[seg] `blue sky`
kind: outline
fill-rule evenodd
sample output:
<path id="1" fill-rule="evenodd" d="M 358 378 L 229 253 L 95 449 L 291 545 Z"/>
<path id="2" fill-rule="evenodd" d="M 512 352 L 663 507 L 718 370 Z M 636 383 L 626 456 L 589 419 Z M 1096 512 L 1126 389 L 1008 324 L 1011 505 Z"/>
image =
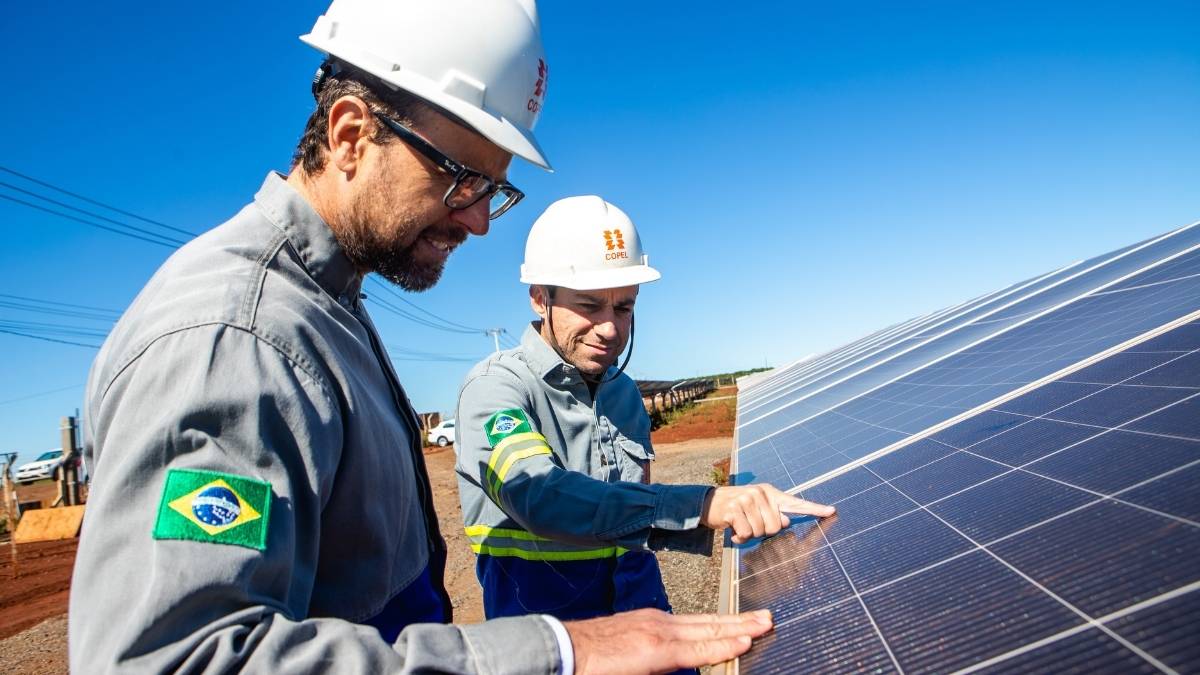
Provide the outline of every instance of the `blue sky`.
<path id="1" fill-rule="evenodd" d="M 531 313 L 517 273 L 528 225 L 550 201 L 574 194 L 600 194 L 630 213 L 663 280 L 645 287 L 639 300 L 637 346 L 629 371 L 638 378 L 665 379 L 790 362 L 882 327 L 1200 219 L 1200 49 L 1195 40 L 1200 8 L 1195 2 L 790 3 L 572 3 L 542 2 L 541 17 L 550 71 L 546 108 L 536 132 L 557 172 L 515 163 L 509 178 L 529 195 L 521 205 L 454 254 L 441 285 L 408 299 L 434 313 L 470 327 L 502 327 L 518 335 Z M 16 3 L 0 25 L 7 60 L 1 165 L 172 226 L 200 232 L 228 218 L 249 199 L 269 169 L 284 170 L 311 105 L 307 84 L 321 57 L 298 41 L 326 3 Z M 122 310 L 170 251 L 0 200 L 6 246 L 0 250 L 0 294 Z M 0 449 L 28 456 L 58 445 L 58 418 L 82 406 L 83 384 L 95 350 L 0 334 Z M 373 312 L 388 345 L 473 359 L 490 352 L 491 338 L 434 331 L 376 308 Z M 397 362 L 410 396 L 420 410 L 450 410 L 468 362 Z M 59 323 L 104 330 L 104 322 L 0 309 L 0 321 Z M 37 187 L 2 172 L 0 181 L 28 189 Z"/>

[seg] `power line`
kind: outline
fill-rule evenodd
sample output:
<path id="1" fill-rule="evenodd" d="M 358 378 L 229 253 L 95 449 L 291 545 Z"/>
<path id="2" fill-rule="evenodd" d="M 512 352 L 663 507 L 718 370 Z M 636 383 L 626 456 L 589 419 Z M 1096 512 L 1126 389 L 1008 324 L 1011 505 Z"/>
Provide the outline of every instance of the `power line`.
<path id="1" fill-rule="evenodd" d="M 502 329 L 502 332 L 500 336 L 501 343 L 505 345 L 509 349 L 515 348 L 520 345 L 520 341 L 507 331 Z"/>
<path id="2" fill-rule="evenodd" d="M 71 386 L 30 394 L 15 398 L 0 401 L 0 406 L 23 401 L 51 394 L 77 389 L 86 386 L 83 384 L 77 384 Z"/>
<path id="3" fill-rule="evenodd" d="M 421 325 L 441 331 L 459 334 L 481 334 L 482 331 L 469 330 L 453 328 L 438 324 L 415 315 L 385 300 L 375 297 L 369 297 L 368 299 L 379 306 L 400 316 Z"/>
<path id="4" fill-rule="evenodd" d="M 466 331 L 480 333 L 484 333 L 485 329 L 471 327 L 448 320 L 422 308 L 409 300 L 385 283 L 372 276 L 371 279 L 377 287 L 382 289 L 391 295 L 395 298 L 431 318 L 446 324 L 451 327 Z"/>
<path id="5" fill-rule="evenodd" d="M 116 234 L 163 246 L 174 248 L 187 242 L 160 233 L 140 228 L 112 218 L 68 204 L 0 180 L 0 185 L 9 189 L 92 218 L 98 219 L 124 229 L 118 229 L 8 195 L 0 194 L 0 198 L 53 215 Z M 379 280 L 372 277 L 375 284 L 395 299 L 423 315 L 423 317 L 374 297 L 376 303 L 400 316 L 430 328 L 461 334 L 483 334 L 486 330 L 469 326 L 444 318 L 417 305 Z M 194 232 L 172 226 L 102 202 L 17 171 L 1 165 L 0 170 L 41 186 L 83 201 L 147 223 L 189 236 L 195 236 Z M 7 306 L 16 309 L 23 308 Z"/>
<path id="6" fill-rule="evenodd" d="M 408 357 L 391 357 L 392 362 L 445 362 L 468 363 L 476 363 L 482 360 L 482 358 L 454 358 L 450 357 L 444 358 L 430 358 Z"/>
<path id="7" fill-rule="evenodd" d="M 135 226 L 37 193 L 0 180 L 0 186 L 48 203 L 117 226 L 112 227 L 6 194 L 0 194 L 0 198 L 43 212 L 115 234 L 174 249 L 187 242 L 163 234 Z M 376 286 L 411 309 L 405 309 L 378 297 L 369 298 L 377 305 L 401 317 L 428 328 L 458 334 L 487 334 L 487 330 L 469 326 L 447 319 L 421 307 L 372 276 Z M 0 294 L 11 299 L 6 302 L 0 301 L 0 307 L 89 320 L 111 320 L 116 318 L 44 306 L 51 305 L 119 314 L 110 310 Z M 0 170 L 36 184 L 86 202 L 160 227 L 191 236 L 196 234 L 133 213 L 65 189 L 0 165 Z M 446 355 L 432 355 L 431 358 L 440 358 Z M 462 360 L 473 360 L 463 356 Z M 26 337 L 34 337 L 21 332 Z"/>
<path id="8" fill-rule="evenodd" d="M 387 350 L 392 361 L 442 362 L 477 363 L 482 357 L 469 355 L 455 354 L 443 354 L 410 349 L 393 345 L 387 345 Z"/>
<path id="9" fill-rule="evenodd" d="M 54 315 L 88 320 L 103 321 L 114 321 L 117 317 L 66 310 L 62 310 L 54 308 L 41 308 L 21 303 L 9 302 L 0 300 L 0 308 Z"/>
<path id="10" fill-rule="evenodd" d="M 5 333 L 28 338 L 57 343 L 99 349 L 99 345 L 81 343 L 29 334 L 0 328 L 0 333 Z"/>
<path id="11" fill-rule="evenodd" d="M 107 331 L 50 323 L 4 320 L 0 320 L 0 327 L 18 330 L 39 332 L 46 334 L 103 338 L 107 336 Z"/>
<path id="12" fill-rule="evenodd" d="M 179 245 L 169 243 L 123 231 L 60 212 L 0 193 L 1 198 L 44 212 L 117 234 L 173 249 Z M 161 235 L 150 233 L 159 238 Z"/>
<path id="13" fill-rule="evenodd" d="M 119 317 L 119 313 L 108 310 L 97 309 L 86 311 L 39 305 L 39 301 L 15 300 L 8 300 L 6 294 L 0 294 L 0 308 L 81 319 L 96 321 L 113 322 Z M 65 303 L 52 303 L 56 304 L 67 304 Z"/>
<path id="14" fill-rule="evenodd" d="M 459 359 L 466 359 L 479 360 L 480 357 L 467 354 L 446 354 L 429 352 L 392 345 L 386 345 L 387 349 L 389 353 L 398 353 L 406 356 Z"/>
<path id="15" fill-rule="evenodd" d="M 73 192 L 67 190 L 49 183 L 18 172 L 0 165 L 0 170 L 19 177 L 28 181 L 92 204 L 115 212 L 130 217 L 192 237 L 198 233 L 193 232 L 138 215 Z"/>
<path id="16" fill-rule="evenodd" d="M 88 210 L 77 207 L 16 186 L 0 180 L 0 185 L 9 189 L 76 212 L 138 232 L 182 245 L 185 241 L 149 230 L 131 225 Z"/>
<path id="17" fill-rule="evenodd" d="M 86 305 L 67 303 L 10 294 L 0 293 L 0 298 L 9 298 L 15 300 L 33 302 L 59 306 L 90 310 L 120 315 L 120 311 L 110 309 Z"/>

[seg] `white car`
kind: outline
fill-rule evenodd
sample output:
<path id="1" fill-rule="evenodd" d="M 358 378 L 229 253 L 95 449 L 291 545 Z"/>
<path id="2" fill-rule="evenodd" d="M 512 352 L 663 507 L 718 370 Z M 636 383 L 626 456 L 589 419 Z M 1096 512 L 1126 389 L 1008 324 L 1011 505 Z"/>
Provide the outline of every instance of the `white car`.
<path id="1" fill-rule="evenodd" d="M 14 483 L 25 483 L 53 477 L 55 470 L 63 463 L 63 452 L 60 448 L 42 453 L 32 462 L 24 464 L 18 468 L 14 477 Z"/>
<path id="2" fill-rule="evenodd" d="M 451 419 L 442 421 L 441 423 L 429 431 L 427 438 L 429 443 L 444 447 L 455 442 L 455 420 Z"/>

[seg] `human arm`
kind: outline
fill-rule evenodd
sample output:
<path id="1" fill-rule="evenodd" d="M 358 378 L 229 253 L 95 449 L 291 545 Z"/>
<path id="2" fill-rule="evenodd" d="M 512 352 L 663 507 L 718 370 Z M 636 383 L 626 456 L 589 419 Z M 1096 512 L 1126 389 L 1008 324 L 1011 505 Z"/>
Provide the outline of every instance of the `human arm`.
<path id="1" fill-rule="evenodd" d="M 833 508 L 809 502 L 787 494 L 766 483 L 741 486 L 720 487 L 710 491 L 704 505 L 700 521 L 705 527 L 717 530 L 730 529 L 734 543 L 742 543 L 752 538 L 773 535 L 790 524 L 788 513 L 824 517 L 833 514 Z M 643 474 L 643 482 L 649 483 L 650 460 L 654 455 L 651 438 L 650 420 L 645 411 L 641 395 L 633 381 L 626 377 L 613 383 L 614 395 L 609 397 L 606 410 L 622 421 L 622 433 L 631 439 L 617 442 L 632 457 L 635 464 L 633 475 Z M 687 537 L 687 533 L 664 532 L 676 546 Z M 711 547 L 711 537 L 704 542 L 705 547 Z M 618 452 L 618 461 L 624 460 L 623 453 Z M 651 537 L 661 536 L 657 530 Z"/>
<path id="2" fill-rule="evenodd" d="M 550 669 L 558 662 L 553 634 L 537 616 L 467 627 L 422 624 L 410 627 L 391 645 L 374 628 L 335 618 L 310 616 L 309 607 L 321 550 L 322 512 L 332 492 L 343 448 L 343 409 L 318 372 L 244 330 L 217 325 L 184 330 L 157 339 L 127 363 L 91 384 L 87 426 L 93 485 L 73 582 L 70 618 L 70 657 L 73 670 L 80 672 L 248 671 L 281 672 L 405 672 L 424 669 L 468 673 L 503 663 Z M 230 543 L 154 537 L 170 470 L 216 471 L 269 484 L 271 500 L 263 549 Z"/>
<path id="3" fill-rule="evenodd" d="M 494 363 L 487 371 L 470 376 L 460 394 L 457 417 L 457 469 L 462 479 L 465 511 L 471 512 L 470 500 L 484 500 L 488 509 L 494 504 L 524 529 L 539 536 L 579 546 L 614 545 L 641 550 L 654 543 L 656 533 L 691 531 L 698 529 L 701 509 L 711 486 L 646 485 L 633 482 L 604 482 L 581 472 L 566 470 L 541 431 L 556 437 L 555 418 L 538 419 L 525 386 L 517 375 Z M 711 538 L 703 548 L 711 551 Z"/>

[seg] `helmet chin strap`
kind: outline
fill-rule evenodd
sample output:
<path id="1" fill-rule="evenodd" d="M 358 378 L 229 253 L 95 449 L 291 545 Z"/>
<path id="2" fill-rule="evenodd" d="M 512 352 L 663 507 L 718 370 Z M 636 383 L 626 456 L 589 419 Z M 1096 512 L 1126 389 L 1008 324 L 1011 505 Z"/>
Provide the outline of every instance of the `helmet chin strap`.
<path id="1" fill-rule="evenodd" d="M 634 317 L 632 314 L 628 347 L 625 358 L 611 378 L 590 375 L 575 366 L 584 380 L 588 383 L 596 386 L 613 381 L 621 376 L 627 365 L 632 355 L 635 332 L 635 324 Z M 563 362 L 574 365 L 561 350 L 557 342 L 552 321 L 553 303 L 553 293 L 547 291 L 547 326 L 549 330 L 551 347 Z"/>

